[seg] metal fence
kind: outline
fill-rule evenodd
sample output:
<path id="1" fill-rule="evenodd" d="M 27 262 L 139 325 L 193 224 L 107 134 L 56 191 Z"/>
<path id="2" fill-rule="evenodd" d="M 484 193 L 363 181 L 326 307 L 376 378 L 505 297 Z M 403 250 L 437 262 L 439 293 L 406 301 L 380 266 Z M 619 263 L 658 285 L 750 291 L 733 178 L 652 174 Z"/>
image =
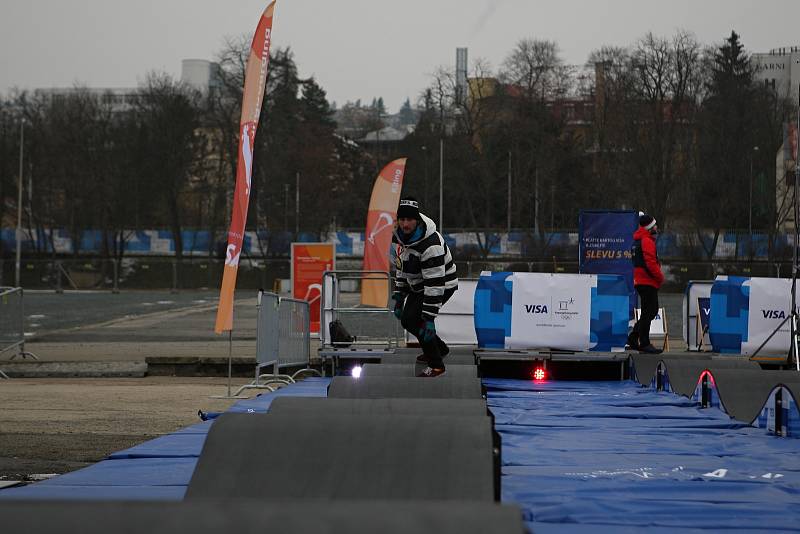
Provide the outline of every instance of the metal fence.
<path id="1" fill-rule="evenodd" d="M 398 322 L 394 316 L 389 297 L 391 291 L 392 281 L 390 273 L 381 271 L 337 270 L 324 272 L 321 299 L 322 305 L 320 331 L 321 348 L 346 348 L 350 349 L 367 346 L 395 349 L 399 342 Z M 386 283 L 386 298 L 387 304 L 383 307 L 366 306 L 361 304 L 360 298 L 361 284 L 363 280 L 379 280 Z M 342 342 L 331 339 L 330 324 L 335 321 L 339 322 L 354 339 L 348 342 Z"/>
<path id="2" fill-rule="evenodd" d="M 320 374 L 308 367 L 310 362 L 310 306 L 308 302 L 289 298 L 283 298 L 272 292 L 259 291 L 257 299 L 258 312 L 257 317 L 256 363 L 255 378 L 253 382 L 240 388 L 236 395 L 247 389 L 273 389 L 277 386 L 294 382 L 299 375 L 305 373 Z M 300 367 L 300 370 L 291 375 L 281 373 L 282 369 Z M 262 374 L 261 370 L 266 367 L 272 367 L 272 374 Z"/>
<path id="3" fill-rule="evenodd" d="M 23 358 L 29 357 L 37 359 L 34 354 L 25 350 L 25 337 L 24 326 L 25 322 L 24 311 L 24 296 L 22 288 L 0 287 L 0 355 L 11 353 L 10 360 L 19 356 Z M 0 370 L 0 376 L 7 377 Z"/>
<path id="4" fill-rule="evenodd" d="M 214 288 L 219 287 L 224 266 L 223 260 L 194 257 L 187 257 L 180 261 L 167 257 L 127 257 L 120 261 L 94 258 L 34 259 L 21 261 L 20 284 L 26 289 L 79 290 L 90 289 L 116 292 L 137 289 L 167 289 L 173 291 Z M 718 274 L 767 277 L 791 276 L 791 263 L 787 261 L 699 260 L 661 259 L 667 278 L 667 291 L 682 291 L 691 279 L 712 279 Z M 457 275 L 462 279 L 479 277 L 482 271 L 577 273 L 580 269 L 577 261 L 555 257 L 535 260 L 517 259 L 461 259 L 456 255 Z M 237 276 L 237 287 L 241 289 L 269 289 L 279 293 L 280 281 L 290 279 L 290 260 L 285 258 L 266 259 L 246 258 L 241 261 Z M 362 269 L 363 258 L 341 257 L 337 259 L 337 268 L 344 271 Z M 14 280 L 14 262 L 0 260 L 1 279 Z M 361 279 L 342 280 L 341 293 L 358 292 Z"/>
<path id="5" fill-rule="evenodd" d="M 188 257 L 179 262 L 175 258 L 139 257 L 127 257 L 119 261 L 110 259 L 90 258 L 39 259 L 23 260 L 20 267 L 20 284 L 27 289 L 78 290 L 90 289 L 97 290 L 122 291 L 130 289 L 169 289 L 173 291 L 219 287 L 225 262 L 215 259 Z M 262 259 L 246 258 L 241 260 L 237 276 L 237 287 L 245 289 L 274 288 L 277 280 L 289 278 L 289 259 Z M 3 280 L 14 280 L 14 262 L 0 262 L 0 267 L 3 271 Z"/>

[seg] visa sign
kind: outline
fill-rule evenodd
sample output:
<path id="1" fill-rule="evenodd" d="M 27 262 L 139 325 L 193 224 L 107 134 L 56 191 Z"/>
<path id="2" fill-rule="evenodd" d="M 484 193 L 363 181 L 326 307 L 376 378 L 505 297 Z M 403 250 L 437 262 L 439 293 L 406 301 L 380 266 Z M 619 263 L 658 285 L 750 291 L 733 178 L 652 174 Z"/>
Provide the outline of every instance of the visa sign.
<path id="1" fill-rule="evenodd" d="M 763 309 L 761 310 L 764 319 L 785 319 L 786 315 L 783 310 L 767 309 Z"/>
<path id="2" fill-rule="evenodd" d="M 531 314 L 548 314 L 548 309 L 546 305 L 525 305 L 526 313 Z"/>

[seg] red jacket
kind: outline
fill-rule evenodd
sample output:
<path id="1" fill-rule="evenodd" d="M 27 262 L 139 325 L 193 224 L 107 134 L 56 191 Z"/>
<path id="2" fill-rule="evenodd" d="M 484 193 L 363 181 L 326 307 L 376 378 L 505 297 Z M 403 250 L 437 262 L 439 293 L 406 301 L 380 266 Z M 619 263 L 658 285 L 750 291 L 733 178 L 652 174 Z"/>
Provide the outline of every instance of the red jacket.
<path id="1" fill-rule="evenodd" d="M 634 285 L 646 285 L 658 288 L 663 284 L 664 278 L 657 255 L 655 239 L 649 231 L 643 227 L 639 227 L 633 235 L 634 241 L 633 249 L 634 277 Z"/>

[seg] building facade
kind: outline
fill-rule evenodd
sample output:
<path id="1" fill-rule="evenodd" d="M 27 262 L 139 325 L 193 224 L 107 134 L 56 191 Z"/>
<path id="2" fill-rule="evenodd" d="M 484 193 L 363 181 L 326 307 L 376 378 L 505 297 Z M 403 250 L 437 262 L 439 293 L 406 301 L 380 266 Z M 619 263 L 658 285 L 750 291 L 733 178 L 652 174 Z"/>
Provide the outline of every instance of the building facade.
<path id="1" fill-rule="evenodd" d="M 767 53 L 755 53 L 750 57 L 755 69 L 755 79 L 776 91 L 780 97 L 789 97 L 791 101 L 797 103 L 800 96 L 800 46 L 793 46 L 774 49 Z"/>

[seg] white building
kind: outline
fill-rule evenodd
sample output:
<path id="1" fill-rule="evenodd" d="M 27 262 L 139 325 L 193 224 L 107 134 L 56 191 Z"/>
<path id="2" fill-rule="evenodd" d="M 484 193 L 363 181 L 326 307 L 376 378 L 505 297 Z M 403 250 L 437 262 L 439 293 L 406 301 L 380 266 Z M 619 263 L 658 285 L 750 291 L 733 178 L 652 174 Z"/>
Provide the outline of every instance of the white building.
<path id="1" fill-rule="evenodd" d="M 755 53 L 750 57 L 755 69 L 755 79 L 770 88 L 774 89 L 779 97 L 787 97 L 792 104 L 797 106 L 800 98 L 800 46 L 773 49 L 768 53 Z M 792 206 L 796 151 L 798 141 L 796 123 L 785 124 L 784 141 L 776 155 L 775 209 L 778 220 L 782 222 L 782 229 L 788 232 L 794 229 L 794 218 Z"/>
<path id="2" fill-rule="evenodd" d="M 217 63 L 201 59 L 183 59 L 182 64 L 181 81 L 204 94 L 208 94 L 209 91 L 220 87 L 220 67 Z"/>
<path id="3" fill-rule="evenodd" d="M 64 88 L 38 88 L 34 90 L 35 94 L 47 97 L 55 101 L 62 99 L 74 94 L 87 93 L 102 102 L 109 105 L 114 112 L 125 111 L 131 108 L 138 96 L 138 88 L 109 88 L 87 87 L 68 87 Z M 181 79 L 182 82 L 206 95 L 212 90 L 220 86 L 219 65 L 211 61 L 198 59 L 182 59 Z"/>
<path id="4" fill-rule="evenodd" d="M 752 61 L 756 71 L 755 76 L 757 80 L 774 89 L 781 96 L 787 96 L 796 104 L 800 95 L 800 46 L 773 49 L 768 53 L 752 53 Z"/>

